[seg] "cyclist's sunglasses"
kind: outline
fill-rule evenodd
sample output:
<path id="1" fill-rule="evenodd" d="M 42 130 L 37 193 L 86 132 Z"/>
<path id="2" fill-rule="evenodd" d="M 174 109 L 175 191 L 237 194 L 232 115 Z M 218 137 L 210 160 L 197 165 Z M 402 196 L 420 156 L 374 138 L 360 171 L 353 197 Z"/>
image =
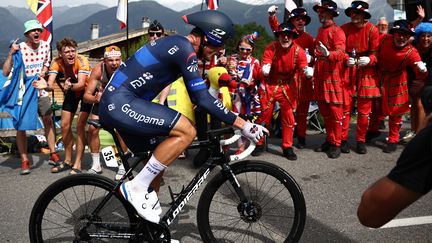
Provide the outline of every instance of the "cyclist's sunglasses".
<path id="1" fill-rule="evenodd" d="M 161 37 L 163 33 L 161 32 L 148 32 L 149 36 L 155 36 L 156 34 L 157 37 Z"/>

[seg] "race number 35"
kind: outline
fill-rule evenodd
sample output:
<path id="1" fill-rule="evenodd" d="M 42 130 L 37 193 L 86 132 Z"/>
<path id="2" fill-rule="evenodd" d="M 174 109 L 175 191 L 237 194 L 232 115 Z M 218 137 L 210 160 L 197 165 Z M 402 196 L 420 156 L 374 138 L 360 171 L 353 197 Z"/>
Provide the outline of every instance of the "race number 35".
<path id="1" fill-rule="evenodd" d="M 113 146 L 109 146 L 104 148 L 101 150 L 102 155 L 106 165 L 109 167 L 118 167 L 118 160 L 116 156 L 116 150 Z"/>

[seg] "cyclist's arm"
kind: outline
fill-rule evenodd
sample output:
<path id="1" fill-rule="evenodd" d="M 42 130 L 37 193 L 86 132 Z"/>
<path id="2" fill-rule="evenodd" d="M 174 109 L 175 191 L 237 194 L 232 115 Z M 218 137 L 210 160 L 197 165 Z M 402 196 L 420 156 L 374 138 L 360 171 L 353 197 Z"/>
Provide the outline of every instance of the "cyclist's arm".
<path id="1" fill-rule="evenodd" d="M 231 125 L 239 125 L 238 122 L 235 124 L 237 116 L 226 108 L 221 101 L 212 97 L 209 93 L 206 85 L 204 81 L 201 77 L 198 68 L 198 59 L 189 41 L 185 38 L 178 38 L 176 44 L 178 51 L 172 55 L 168 55 L 166 56 L 174 66 L 178 67 L 183 77 L 187 89 L 192 102 L 208 111 L 211 114 L 225 123 Z"/>

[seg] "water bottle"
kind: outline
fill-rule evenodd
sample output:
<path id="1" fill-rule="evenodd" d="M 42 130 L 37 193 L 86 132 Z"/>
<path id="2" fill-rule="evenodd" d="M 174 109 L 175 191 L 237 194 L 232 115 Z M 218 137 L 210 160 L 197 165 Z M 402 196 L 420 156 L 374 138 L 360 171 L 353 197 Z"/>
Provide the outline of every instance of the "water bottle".
<path id="1" fill-rule="evenodd" d="M 356 52 L 355 48 L 353 48 L 351 53 L 350 57 L 355 58 L 356 58 Z"/>
<path id="2" fill-rule="evenodd" d="M 308 65 L 311 61 L 311 57 L 312 58 L 309 52 L 309 49 L 307 48 L 305 48 L 305 52 L 307 59 L 307 60 Z"/>

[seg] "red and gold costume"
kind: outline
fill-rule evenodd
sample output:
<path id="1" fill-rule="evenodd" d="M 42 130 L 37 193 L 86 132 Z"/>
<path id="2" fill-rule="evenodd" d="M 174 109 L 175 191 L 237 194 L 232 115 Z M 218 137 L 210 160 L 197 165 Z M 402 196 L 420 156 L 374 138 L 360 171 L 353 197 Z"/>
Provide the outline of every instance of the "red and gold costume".
<path id="1" fill-rule="evenodd" d="M 297 130 L 297 136 L 304 138 L 306 136 L 307 124 L 307 116 L 308 114 L 310 101 L 314 99 L 313 87 L 312 83 L 313 83 L 312 79 L 306 79 L 302 72 L 299 75 L 299 84 L 298 91 L 299 89 L 298 105 L 296 114 Z M 313 51 L 315 47 L 315 42 L 312 36 L 303 31 L 299 33 L 298 38 L 294 39 L 293 42 L 305 50 L 308 50 L 309 54 L 313 56 Z M 273 16 L 269 16 L 269 23 L 272 31 L 275 31 L 279 24 L 276 15 L 271 15 Z M 313 65 L 313 61 L 311 64 Z"/>
<path id="2" fill-rule="evenodd" d="M 276 101 L 280 103 L 282 134 L 282 149 L 291 148 L 293 143 L 293 135 L 295 123 L 294 112 L 297 108 L 298 96 L 298 76 L 307 65 L 306 55 L 304 50 L 293 42 L 289 48 L 284 49 L 278 41 L 274 41 L 267 46 L 263 54 L 262 65 L 271 64 L 271 70 L 268 77 L 264 79 L 260 86 L 261 114 L 256 123 L 264 123 L 268 125 L 272 118 L 273 109 Z"/>
<path id="3" fill-rule="evenodd" d="M 353 23 L 349 22 L 341 26 L 346 36 L 346 51 L 350 54 L 354 49 L 356 54 L 355 58 L 358 59 L 359 57 L 366 56 L 370 58 L 370 62 L 365 66 L 358 66 L 358 65 L 351 67 L 344 65 L 344 99 L 343 112 L 344 116 L 343 120 L 342 137 L 341 136 L 342 141 L 346 141 L 348 138 L 348 133 L 352 103 L 352 97 L 357 96 L 357 108 L 358 112 L 357 121 L 357 136 L 356 140 L 360 142 L 365 142 L 365 137 L 369 121 L 369 114 L 371 113 L 373 98 L 380 97 L 380 92 L 377 83 L 377 74 L 376 69 L 377 59 L 376 55 L 379 43 L 379 32 L 375 25 L 367 21 L 361 28 L 356 27 Z M 345 64 L 350 56 L 346 54 Z"/>
<path id="4" fill-rule="evenodd" d="M 319 27 L 316 43 L 322 42 L 331 54 L 327 57 L 323 57 L 322 55 L 317 55 L 315 66 L 314 80 L 315 96 L 318 102 L 320 112 L 323 116 L 326 128 L 327 137 L 327 141 L 336 146 L 339 147 L 341 143 L 341 134 L 342 128 L 341 124 L 343 114 L 342 110 L 343 98 L 343 81 L 341 78 L 342 66 L 345 55 L 345 35 L 342 29 L 335 24 L 327 27 Z"/>
<path id="5" fill-rule="evenodd" d="M 378 58 L 378 69 L 379 81 L 381 85 L 382 98 L 381 99 L 382 111 L 385 116 L 389 116 L 389 130 L 388 143 L 397 143 L 399 139 L 399 135 L 400 125 L 402 121 L 402 115 L 408 113 L 410 108 L 409 106 L 408 81 L 408 77 L 406 68 L 409 66 L 414 70 L 417 79 L 423 79 L 427 77 L 427 72 L 421 73 L 418 69 L 415 63 L 421 61 L 421 58 L 417 50 L 410 44 L 409 44 L 402 48 L 395 48 L 393 44 L 393 36 L 389 34 L 384 36 L 380 44 L 377 56 Z M 376 131 L 376 129 L 371 125 L 371 131 Z M 373 124 L 377 126 L 379 124 Z"/>

